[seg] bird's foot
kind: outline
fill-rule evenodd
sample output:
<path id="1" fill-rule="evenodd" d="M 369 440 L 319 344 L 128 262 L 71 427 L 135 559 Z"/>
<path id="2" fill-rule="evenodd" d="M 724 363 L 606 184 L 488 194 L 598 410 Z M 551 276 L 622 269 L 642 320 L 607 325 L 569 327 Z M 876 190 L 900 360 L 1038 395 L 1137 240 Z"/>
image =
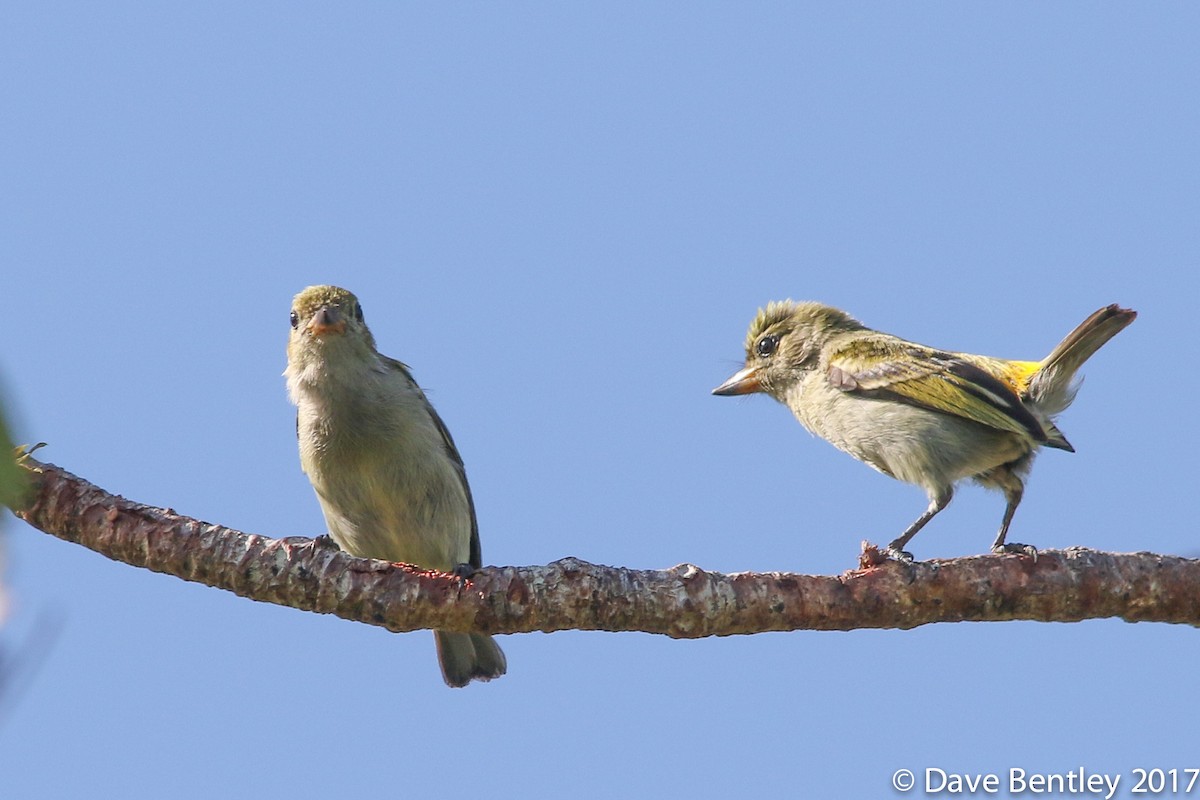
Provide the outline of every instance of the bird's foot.
<path id="1" fill-rule="evenodd" d="M 479 571 L 478 568 L 466 563 L 461 563 L 456 565 L 450 572 L 461 580 L 468 580 L 474 576 Z"/>
<path id="2" fill-rule="evenodd" d="M 314 549 L 332 549 L 339 550 L 340 548 L 330 535 L 326 534 L 322 534 L 312 538 Z"/>
<path id="3" fill-rule="evenodd" d="M 287 545 L 297 547 L 311 545 L 316 549 L 320 549 L 324 547 L 331 547 L 337 550 L 337 546 L 328 535 L 320 535 L 316 537 L 298 536 L 293 536 L 281 537 L 280 541 Z"/>
<path id="4" fill-rule="evenodd" d="M 1036 547 L 1026 544 L 1011 542 L 994 545 L 992 549 L 993 553 L 998 555 L 1009 554 L 1023 555 L 1031 558 L 1036 563 L 1038 556 L 1038 551 Z"/>
<path id="5" fill-rule="evenodd" d="M 861 545 L 861 551 L 859 559 L 859 569 L 868 569 L 880 566 L 889 562 L 895 562 L 907 565 L 911 565 L 915 562 L 912 553 L 902 549 L 902 545 L 898 546 L 895 541 L 883 548 L 868 541 L 864 540 Z"/>

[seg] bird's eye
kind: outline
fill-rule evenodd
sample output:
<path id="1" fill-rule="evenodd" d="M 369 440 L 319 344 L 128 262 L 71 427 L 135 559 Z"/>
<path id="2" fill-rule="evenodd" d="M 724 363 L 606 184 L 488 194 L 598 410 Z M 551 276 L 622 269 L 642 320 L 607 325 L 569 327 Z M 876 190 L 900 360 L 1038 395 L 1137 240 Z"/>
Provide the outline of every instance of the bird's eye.
<path id="1" fill-rule="evenodd" d="M 290 314 L 290 324 L 293 329 L 297 328 L 299 323 L 299 318 L 297 312 L 293 310 Z"/>
<path id="2" fill-rule="evenodd" d="M 364 322 L 364 313 L 361 304 L 357 304 L 355 308 L 355 315 L 356 319 L 360 322 Z"/>
<path id="3" fill-rule="evenodd" d="M 764 337 L 757 342 L 755 349 L 758 356 L 764 358 L 770 357 L 776 351 L 778 344 L 780 338 L 776 335 L 772 334 Z"/>

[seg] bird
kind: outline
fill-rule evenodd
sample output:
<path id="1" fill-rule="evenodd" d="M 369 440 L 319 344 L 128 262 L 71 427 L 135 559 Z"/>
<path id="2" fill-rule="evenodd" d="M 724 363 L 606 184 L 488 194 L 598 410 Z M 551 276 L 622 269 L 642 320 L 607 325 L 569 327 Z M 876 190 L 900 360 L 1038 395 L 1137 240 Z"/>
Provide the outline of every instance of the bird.
<path id="1" fill-rule="evenodd" d="M 712 391 L 719 397 L 763 392 L 787 406 L 806 429 L 885 475 L 924 488 L 930 502 L 924 512 L 884 549 L 886 557 L 912 562 L 908 542 L 951 501 L 957 483 L 967 478 L 1003 493 L 1007 504 L 991 551 L 1038 556 L 1035 546 L 1005 541 L 1036 454 L 1042 447 L 1075 452 L 1055 420 L 1074 400 L 1080 383 L 1074 378 L 1083 363 L 1138 316 L 1135 311 L 1114 304 L 1098 309 L 1075 328 L 1042 361 L 1016 361 L 937 349 L 873 330 L 842 310 L 817 302 L 773 301 L 758 311 L 746 334 L 744 367 Z"/>
<path id="2" fill-rule="evenodd" d="M 335 285 L 309 286 L 295 296 L 291 306 L 286 381 L 290 399 L 297 407 L 297 435 L 301 465 L 317 495 L 332 540 L 351 555 L 405 563 L 443 571 L 473 571 L 482 565 L 477 519 L 463 461 L 447 427 L 412 376 L 409 366 L 379 353 L 357 296 Z M 488 634 L 433 631 L 444 682 L 454 688 L 506 674 L 506 655 Z"/>

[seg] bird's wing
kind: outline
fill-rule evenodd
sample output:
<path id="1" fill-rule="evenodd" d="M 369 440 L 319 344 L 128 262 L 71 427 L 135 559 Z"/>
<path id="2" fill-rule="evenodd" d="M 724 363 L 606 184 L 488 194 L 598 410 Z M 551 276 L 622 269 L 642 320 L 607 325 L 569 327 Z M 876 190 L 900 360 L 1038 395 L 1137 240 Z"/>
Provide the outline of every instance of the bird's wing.
<path id="1" fill-rule="evenodd" d="M 295 426 L 297 442 L 300 442 L 300 415 L 299 410 L 297 410 Z M 300 464 L 303 473 L 307 475 L 308 471 L 305 465 L 305 460 L 303 456 L 303 448 L 301 448 L 301 453 Z"/>
<path id="2" fill-rule="evenodd" d="M 478 568 L 482 567 L 481 549 L 477 518 L 472 496 L 466 476 L 464 463 L 449 431 L 444 422 L 433 407 L 424 396 L 423 392 L 415 382 L 407 365 L 402 362 L 385 356 L 380 357 L 391 368 L 400 370 L 421 394 L 432 420 L 444 443 L 446 451 L 453 463 L 467 500 L 471 523 L 471 533 L 468 563 L 473 567 Z"/>
<path id="3" fill-rule="evenodd" d="M 827 376 L 832 386 L 844 392 L 890 399 L 974 421 L 992 428 L 1030 436 L 1041 443 L 1047 441 L 1047 434 L 1042 425 L 1023 404 L 1014 385 L 959 354 L 941 351 L 888 336 L 857 337 L 836 348 L 828 360 Z"/>

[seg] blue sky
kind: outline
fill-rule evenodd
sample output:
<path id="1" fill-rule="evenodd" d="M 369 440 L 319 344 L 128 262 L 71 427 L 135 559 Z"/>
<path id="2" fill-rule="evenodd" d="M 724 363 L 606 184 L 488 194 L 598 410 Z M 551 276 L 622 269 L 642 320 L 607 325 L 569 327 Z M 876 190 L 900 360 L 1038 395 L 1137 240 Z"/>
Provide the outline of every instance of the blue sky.
<path id="1" fill-rule="evenodd" d="M 1040 546 L 1200 554 L 1194 526 L 1200 189 L 1200 9 L 1188 4 L 586 4 L 8 3 L 0 25 L 0 267 L 10 329 L 0 342 L 0 371 L 18 439 L 50 442 L 39 455 L 126 497 L 271 537 L 323 533 L 321 513 L 299 466 L 282 373 L 290 297 L 309 283 L 338 283 L 358 293 L 382 352 L 408 362 L 453 432 L 468 466 L 487 564 L 540 564 L 569 555 L 611 565 L 836 573 L 854 567 L 861 539 L 887 543 L 925 507 L 922 491 L 887 479 L 811 437 L 770 399 L 709 396 L 740 361 L 744 331 L 759 304 L 788 297 L 838 304 L 875 327 L 943 348 L 1038 359 L 1096 307 L 1118 301 L 1141 316 L 1086 366 L 1087 383 L 1060 425 L 1079 452 L 1042 454 L 1010 536 Z M 566 632 L 503 637 L 510 675 L 457 692 L 441 685 L 430 633 L 402 634 L 263 604 L 110 561 L 9 519 L 4 529 L 13 614 L 0 637 L 10 652 L 44 651 L 0 711 L 0 768 L 7 798 L 191 798 L 483 792 L 490 796 L 890 797 L 894 770 L 1119 772 L 1126 798 L 1134 768 L 1196 768 L 1196 630 L 1116 621 L 935 625 L 911 631 L 803 632 L 683 642 L 649 635 Z M 912 543 L 920 559 L 986 551 L 1004 508 L 1001 496 L 968 486 Z"/>

